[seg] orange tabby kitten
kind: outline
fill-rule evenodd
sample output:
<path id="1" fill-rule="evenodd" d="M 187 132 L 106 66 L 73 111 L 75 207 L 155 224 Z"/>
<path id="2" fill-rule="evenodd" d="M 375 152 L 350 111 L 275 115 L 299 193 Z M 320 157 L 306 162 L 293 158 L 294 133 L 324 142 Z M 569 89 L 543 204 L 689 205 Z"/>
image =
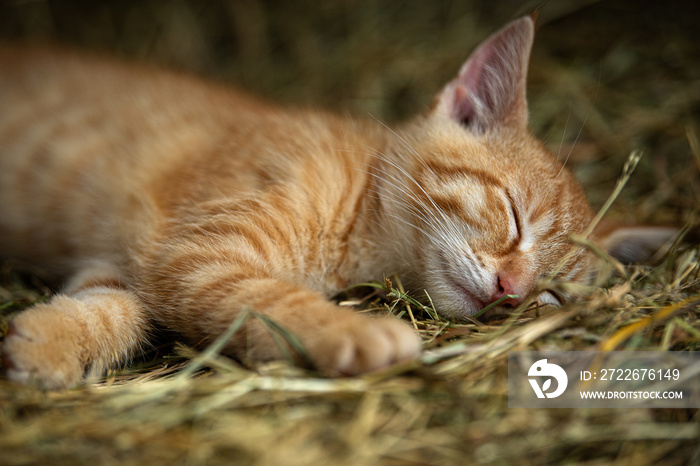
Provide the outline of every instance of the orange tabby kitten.
<path id="1" fill-rule="evenodd" d="M 46 303 L 36 305 L 14 318 L 2 349 L 7 377 L 51 389 L 75 385 L 87 371 L 98 372 L 127 360 L 146 345 L 154 328 L 173 329 L 195 345 L 207 344 L 221 335 L 245 308 L 261 312 L 297 336 L 317 367 L 329 375 L 355 374 L 381 368 L 417 355 L 422 347 L 413 329 L 393 317 L 370 318 L 336 306 L 327 299 L 350 285 L 397 272 L 412 290 L 426 290 L 447 318 L 460 319 L 507 295 L 518 295 L 504 304 L 515 306 L 572 250 L 568 234 L 585 230 L 592 216 L 580 186 L 527 130 L 526 73 L 534 32 L 533 20 L 526 17 L 513 22 L 482 44 L 438 95 L 431 110 L 393 131 L 375 121 L 357 121 L 315 111 L 286 109 L 186 75 L 44 48 L 0 47 L 0 255 L 38 264 L 67 279 L 65 289 Z M 279 358 L 283 354 L 264 324 L 253 318 L 227 345 L 224 352 L 251 363 Z M 586 282 L 594 264 L 589 254 L 580 248 L 561 269 L 559 279 Z M 545 291 L 536 298 L 539 304 L 557 304 L 561 298 Z"/>

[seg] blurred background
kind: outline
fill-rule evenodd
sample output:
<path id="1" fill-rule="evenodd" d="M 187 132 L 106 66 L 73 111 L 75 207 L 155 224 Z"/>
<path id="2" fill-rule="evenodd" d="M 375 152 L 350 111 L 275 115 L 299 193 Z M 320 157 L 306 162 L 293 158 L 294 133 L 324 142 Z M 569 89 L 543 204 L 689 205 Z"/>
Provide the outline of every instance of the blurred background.
<path id="1" fill-rule="evenodd" d="M 539 22 L 530 70 L 529 91 L 532 130 L 577 174 L 595 207 L 601 205 L 612 189 L 630 150 L 641 149 L 646 155 L 611 214 L 622 219 L 656 223 L 684 223 L 700 200 L 699 161 L 693 157 L 692 140 L 697 140 L 700 105 L 700 2 L 675 0 L 560 0 L 556 1 L 412 0 L 292 0 L 139 0 L 88 1 L 0 0 L 0 38 L 58 43 L 187 70 L 236 85 L 279 102 L 313 106 L 375 117 L 393 124 L 425 108 L 434 94 L 450 79 L 477 44 L 513 18 L 539 10 Z"/>

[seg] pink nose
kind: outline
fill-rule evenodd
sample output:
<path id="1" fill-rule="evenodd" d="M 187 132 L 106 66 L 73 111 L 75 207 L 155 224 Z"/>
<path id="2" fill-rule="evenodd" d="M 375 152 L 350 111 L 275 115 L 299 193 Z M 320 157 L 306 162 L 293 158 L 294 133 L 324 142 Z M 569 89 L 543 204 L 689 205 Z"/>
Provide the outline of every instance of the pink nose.
<path id="1" fill-rule="evenodd" d="M 491 298 L 491 302 L 494 302 L 508 295 L 517 296 L 516 298 L 508 298 L 499 305 L 506 307 L 517 307 L 523 300 L 522 291 L 518 291 L 518 287 L 512 277 L 504 273 L 499 273 L 496 278 L 496 284 L 494 292 Z"/>

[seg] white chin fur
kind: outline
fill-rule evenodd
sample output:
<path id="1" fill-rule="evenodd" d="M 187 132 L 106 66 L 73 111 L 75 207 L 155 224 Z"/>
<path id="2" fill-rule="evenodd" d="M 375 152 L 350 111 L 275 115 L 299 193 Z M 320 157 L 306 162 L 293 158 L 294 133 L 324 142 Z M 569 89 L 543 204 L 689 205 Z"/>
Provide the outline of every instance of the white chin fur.
<path id="1" fill-rule="evenodd" d="M 482 304 L 478 302 L 472 297 L 465 294 L 461 291 L 445 287 L 435 291 L 431 297 L 440 315 L 448 319 L 457 321 L 464 320 L 466 316 L 470 316 L 475 314 L 483 308 Z"/>
<path id="2" fill-rule="evenodd" d="M 470 297 L 464 295 L 462 292 L 449 289 L 444 289 L 436 296 L 431 296 L 436 307 L 442 316 L 448 319 L 458 321 L 465 320 L 466 316 L 470 316 L 479 312 L 483 307 L 482 303 L 473 301 Z M 560 307 L 562 303 L 555 295 L 547 291 L 543 291 L 536 299 L 537 306 L 553 306 Z M 491 316 L 510 313 L 513 310 L 499 307 L 483 314 L 480 318 L 487 318 Z"/>

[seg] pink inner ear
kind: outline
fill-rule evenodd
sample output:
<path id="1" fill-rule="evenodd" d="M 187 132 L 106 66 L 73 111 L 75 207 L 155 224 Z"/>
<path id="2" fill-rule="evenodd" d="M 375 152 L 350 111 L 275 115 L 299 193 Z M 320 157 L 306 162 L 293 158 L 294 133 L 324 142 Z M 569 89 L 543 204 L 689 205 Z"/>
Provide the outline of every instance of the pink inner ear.
<path id="1" fill-rule="evenodd" d="M 475 52 L 472 56 L 463 66 L 455 80 L 454 103 L 453 101 L 452 117 L 464 124 L 468 126 L 475 116 L 476 108 L 474 104 L 474 98 L 478 97 L 479 80 L 482 75 L 482 70 L 490 50 L 482 48 Z"/>
<path id="2" fill-rule="evenodd" d="M 530 17 L 525 17 L 511 23 L 482 44 L 478 48 L 461 68 L 458 76 L 445 87 L 439 97 L 439 107 L 451 117 L 474 131 L 481 132 L 498 125 L 527 126 L 527 106 L 525 98 L 525 85 L 529 55 L 534 35 L 534 23 Z"/>
<path id="3" fill-rule="evenodd" d="M 465 86 L 460 84 L 456 84 L 454 92 L 454 101 L 452 105 L 452 111 L 451 115 L 453 119 L 459 121 L 468 126 L 470 121 L 473 117 L 474 111 L 474 107 L 470 98 L 469 97 L 469 92 Z"/>

